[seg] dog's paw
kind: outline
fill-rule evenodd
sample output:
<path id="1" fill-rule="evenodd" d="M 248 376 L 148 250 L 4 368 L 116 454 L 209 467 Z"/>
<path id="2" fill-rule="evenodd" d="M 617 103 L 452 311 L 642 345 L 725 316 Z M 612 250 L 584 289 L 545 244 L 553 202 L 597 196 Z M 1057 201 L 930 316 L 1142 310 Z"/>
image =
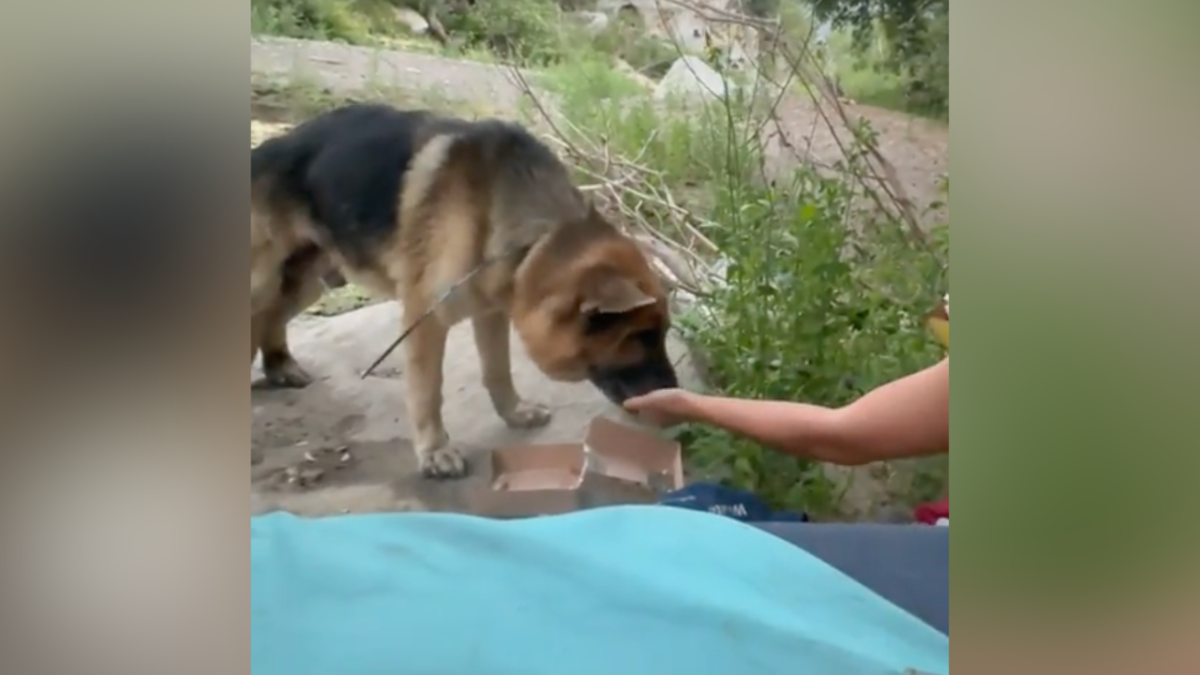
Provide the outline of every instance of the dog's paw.
<path id="1" fill-rule="evenodd" d="M 282 389 L 302 389 L 307 387 L 313 382 L 313 378 L 304 370 L 294 358 L 288 357 L 266 365 L 264 371 L 266 385 L 271 388 Z"/>
<path id="2" fill-rule="evenodd" d="M 444 447 L 436 449 L 417 453 L 420 471 L 424 477 L 434 479 L 455 479 L 465 477 L 468 472 L 468 466 L 462 454 L 456 449 L 452 447 Z"/>
<path id="3" fill-rule="evenodd" d="M 522 400 L 511 413 L 503 415 L 503 419 L 510 428 L 517 429 L 531 429 L 546 426 L 552 420 L 552 414 L 549 408 L 543 405 Z"/>

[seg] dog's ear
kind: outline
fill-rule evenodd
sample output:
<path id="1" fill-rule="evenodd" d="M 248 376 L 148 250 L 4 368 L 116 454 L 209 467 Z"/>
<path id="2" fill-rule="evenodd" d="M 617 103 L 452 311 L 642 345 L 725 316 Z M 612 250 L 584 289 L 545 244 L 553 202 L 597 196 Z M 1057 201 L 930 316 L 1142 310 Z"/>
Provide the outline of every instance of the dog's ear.
<path id="1" fill-rule="evenodd" d="M 655 304 L 657 300 L 640 289 L 633 280 L 611 267 L 605 267 L 595 270 L 585 278 L 582 290 L 581 314 L 623 314 L 637 309 Z"/>

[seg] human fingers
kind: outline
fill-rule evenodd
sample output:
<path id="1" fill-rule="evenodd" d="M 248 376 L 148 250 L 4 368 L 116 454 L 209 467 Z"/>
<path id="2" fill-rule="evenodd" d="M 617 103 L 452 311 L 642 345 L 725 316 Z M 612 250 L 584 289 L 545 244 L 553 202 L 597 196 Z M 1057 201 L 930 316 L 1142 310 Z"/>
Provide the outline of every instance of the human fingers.
<path id="1" fill-rule="evenodd" d="M 668 390 L 658 390 L 645 395 L 629 399 L 624 404 L 625 409 L 632 413 L 636 413 L 649 412 L 662 409 L 669 405 L 671 399 L 676 390 L 670 389 Z"/>

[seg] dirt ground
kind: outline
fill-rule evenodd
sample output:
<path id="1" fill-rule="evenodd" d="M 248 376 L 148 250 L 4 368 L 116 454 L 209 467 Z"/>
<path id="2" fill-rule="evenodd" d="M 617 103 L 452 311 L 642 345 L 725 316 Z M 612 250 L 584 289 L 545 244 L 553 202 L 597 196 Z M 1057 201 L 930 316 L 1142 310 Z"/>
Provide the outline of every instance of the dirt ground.
<path id="1" fill-rule="evenodd" d="M 441 483 L 419 479 L 409 441 L 398 354 L 388 359 L 373 378 L 362 380 L 358 373 L 379 355 L 401 330 L 398 305 L 388 302 L 333 316 L 306 316 L 294 322 L 289 333 L 298 358 L 319 380 L 305 391 L 252 390 L 251 446 L 255 461 L 251 467 L 251 514 L 279 509 L 309 515 L 408 510 L 471 511 L 471 493 L 487 486 L 487 470 L 478 460 L 480 451 L 518 442 L 580 442 L 589 421 L 597 415 L 622 416 L 589 385 L 563 385 L 550 382 L 536 370 L 514 338 L 513 361 L 516 386 L 526 398 L 549 404 L 556 415 L 549 427 L 529 432 L 510 431 L 494 414 L 483 386 L 468 324 L 453 330 L 446 365 L 446 425 L 453 440 L 472 457 L 472 479 Z M 373 85 L 439 93 L 443 99 L 485 109 L 491 114 L 515 114 L 521 93 L 500 67 L 423 55 L 285 39 L 251 40 L 251 74 L 305 79 L 346 95 Z M 857 112 L 868 115 L 879 130 L 882 147 L 919 206 L 937 200 L 937 181 L 948 168 L 948 130 L 895 113 L 859 108 Z M 783 122 L 792 145 L 810 151 L 815 162 L 832 163 L 841 155 L 830 133 L 815 122 L 811 104 L 798 98 L 784 106 Z M 844 510 L 868 519 L 879 512 L 880 477 L 867 473 L 855 476 L 845 497 Z M 695 375 L 680 344 L 671 345 L 685 382 L 695 383 Z"/>
<path id="2" fill-rule="evenodd" d="M 581 441 L 590 419 L 602 414 L 631 424 L 629 419 L 588 384 L 570 385 L 550 382 L 533 365 L 513 337 L 514 382 L 524 397 L 550 405 L 555 416 L 548 427 L 532 431 L 512 431 L 494 414 L 483 384 L 469 323 L 452 330 L 445 367 L 445 420 L 450 437 L 471 457 L 472 477 L 462 481 L 437 482 L 420 479 L 410 444 L 399 353 L 388 358 L 370 379 L 362 379 L 360 373 L 394 340 L 402 325 L 397 303 L 375 304 L 337 317 L 302 317 L 293 324 L 290 337 L 297 358 L 318 381 L 304 390 L 269 390 L 252 387 L 251 451 L 251 514 L 278 509 L 308 515 L 407 510 L 472 512 L 472 491 L 489 488 L 488 467 L 479 460 L 480 452 L 517 443 Z M 682 345 L 672 344 L 671 351 L 683 379 L 695 382 Z M 317 479 L 309 486 L 288 482 L 292 477 Z M 252 366 L 252 384 L 262 375 Z"/>

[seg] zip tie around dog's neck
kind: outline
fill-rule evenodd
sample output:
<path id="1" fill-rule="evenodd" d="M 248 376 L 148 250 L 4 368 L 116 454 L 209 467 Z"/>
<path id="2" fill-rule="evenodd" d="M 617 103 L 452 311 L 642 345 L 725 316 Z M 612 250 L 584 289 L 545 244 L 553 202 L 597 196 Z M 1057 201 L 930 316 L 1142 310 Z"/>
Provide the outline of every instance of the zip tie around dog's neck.
<path id="1" fill-rule="evenodd" d="M 489 265 L 521 252 L 528 247 L 514 246 L 512 250 L 488 260 L 486 260 L 458 281 L 453 284 L 384 351 L 361 375 L 361 379 L 365 379 L 371 376 L 378 367 L 425 321 L 460 287 L 472 279 Z"/>

